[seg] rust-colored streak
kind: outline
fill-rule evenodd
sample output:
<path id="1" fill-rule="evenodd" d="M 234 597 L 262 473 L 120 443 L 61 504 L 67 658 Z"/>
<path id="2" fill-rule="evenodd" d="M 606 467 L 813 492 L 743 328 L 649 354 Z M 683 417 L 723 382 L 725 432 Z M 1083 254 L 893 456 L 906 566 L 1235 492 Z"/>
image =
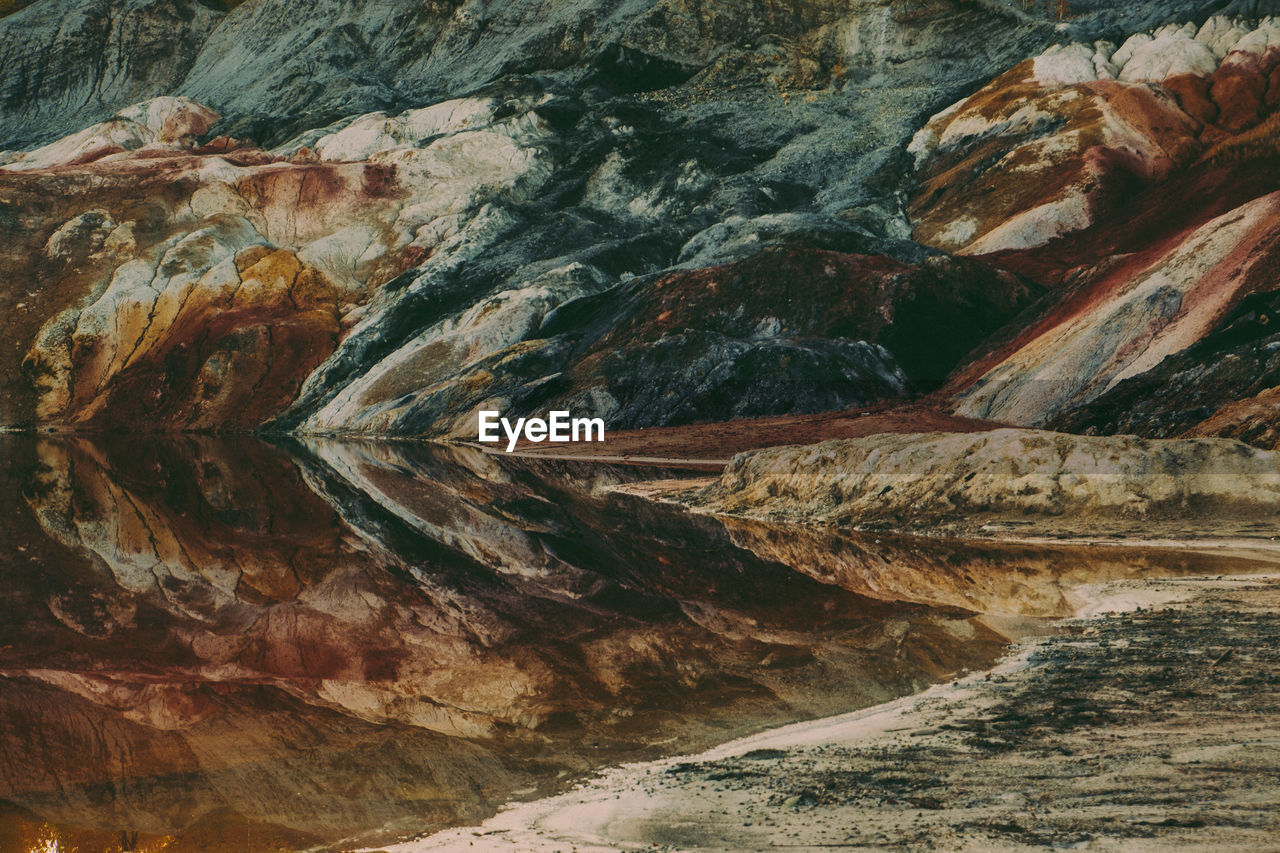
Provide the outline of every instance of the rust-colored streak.
<path id="1" fill-rule="evenodd" d="M 303 380 L 337 346 L 338 326 L 332 307 L 300 310 L 284 295 L 268 303 L 228 309 L 212 306 L 186 311 L 181 321 L 166 332 L 165 341 L 113 378 L 108 387 L 93 395 L 93 404 L 82 410 L 85 425 L 101 428 L 177 428 L 182 429 L 251 428 L 281 411 L 295 396 Z"/>

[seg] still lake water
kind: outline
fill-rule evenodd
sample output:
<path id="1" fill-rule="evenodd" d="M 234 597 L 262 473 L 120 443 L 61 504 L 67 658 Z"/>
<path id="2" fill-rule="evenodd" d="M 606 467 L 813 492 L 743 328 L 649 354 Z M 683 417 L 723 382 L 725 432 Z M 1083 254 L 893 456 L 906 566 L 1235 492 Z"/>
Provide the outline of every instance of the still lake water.
<path id="1" fill-rule="evenodd" d="M 376 844 L 488 815 L 504 802 L 552 793 L 604 766 L 699 749 L 770 725 L 849 710 L 910 693 L 954 670 L 988 665 L 1000 652 L 1003 639 L 957 607 L 882 602 L 820 581 L 742 546 L 721 522 L 604 490 L 610 485 L 670 472 L 502 459 L 467 449 L 408 443 L 295 442 L 282 447 L 248 439 L 121 437 L 89 439 L 0 436 L 0 597 L 0 851 L 229 851 L 291 850 Z"/>

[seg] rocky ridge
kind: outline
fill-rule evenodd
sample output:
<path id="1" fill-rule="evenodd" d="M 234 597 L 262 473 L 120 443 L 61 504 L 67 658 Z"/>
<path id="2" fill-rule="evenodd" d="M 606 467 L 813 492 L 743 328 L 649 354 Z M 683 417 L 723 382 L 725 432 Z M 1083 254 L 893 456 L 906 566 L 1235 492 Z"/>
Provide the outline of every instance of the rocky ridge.
<path id="1" fill-rule="evenodd" d="M 1267 310 L 1274 284 L 1277 172 L 1272 138 L 1277 97 L 1270 82 L 1280 57 L 1277 23 L 1269 18 L 1255 22 L 1216 16 L 1199 25 L 1171 25 L 1114 42 L 1058 45 L 1013 69 L 931 120 L 913 141 L 921 184 L 910 205 L 918 239 L 1032 276 L 1056 294 L 995 337 L 950 382 L 956 413 L 1022 425 L 1162 436 L 1228 435 L 1275 447 L 1275 419 L 1267 411 Z"/>
<path id="2" fill-rule="evenodd" d="M 903 435 L 889 434 L 740 453 L 708 489 L 684 493 L 684 500 L 701 510 L 810 523 L 834 523 L 932 530 L 948 522 L 975 528 L 1034 519 L 1037 535 L 1054 530 L 1089 530 L 1095 535 L 1116 531 L 1128 521 L 1153 536 L 1160 522 L 1193 520 L 1206 531 L 1230 532 L 1234 523 L 1248 530 L 1273 528 L 1280 509 L 1280 455 L 1224 439 L 1145 440 L 1132 437 L 1083 437 L 1029 430 L 998 429 L 980 433 Z"/>
<path id="3" fill-rule="evenodd" d="M 555 29 L 579 8 L 569 3 L 525 27 L 529 9 L 428 8 L 335 28 L 323 9 L 297 16 L 284 1 L 208 10 L 216 19 L 185 83 L 65 138 L 0 156 L 5 301 L 15 332 L 0 355 L 0 412 L 8 425 L 72 428 L 253 429 L 359 434 L 468 435 L 480 406 L 527 414 L 562 406 L 605 417 L 612 429 L 830 410 L 946 388 L 960 414 L 1042 426 L 1206 338 L 1263 274 L 1271 207 L 1260 191 L 1237 203 L 1244 218 L 1227 223 L 1245 171 L 1227 163 L 1266 123 L 1271 23 L 1218 16 L 1108 43 L 1099 38 L 1195 13 L 1193 4 L 1148 4 L 1122 13 L 1080 2 L 1056 31 L 1040 9 L 994 3 L 780 9 L 749 2 L 732 21 L 701 7 L 601 5 L 578 37 Z M 1104 227 L 1135 180 L 1158 211 L 1181 180 L 1217 180 L 1212 198 L 1159 233 L 1130 233 L 1128 246 Z M 335 62 L 359 43 L 388 47 L 341 81 L 319 72 L 267 129 L 263 85 L 285 92 L 295 84 L 277 50 L 302 42 L 333 47 L 318 53 Z M 1244 407 L 1223 431 L 1267 442 L 1266 416 L 1242 401 L 1269 388 L 1208 385 L 1200 395 Z M 48 0 L 3 19 L 10 50 L 33 50 L 58 2 Z M 1065 36 L 1094 40 L 1052 46 L 913 132 L 939 101 Z M 1090 265 L 1059 263 L 1069 240 L 1085 246 Z M 11 102 L 35 106 L 43 96 L 28 87 Z"/>

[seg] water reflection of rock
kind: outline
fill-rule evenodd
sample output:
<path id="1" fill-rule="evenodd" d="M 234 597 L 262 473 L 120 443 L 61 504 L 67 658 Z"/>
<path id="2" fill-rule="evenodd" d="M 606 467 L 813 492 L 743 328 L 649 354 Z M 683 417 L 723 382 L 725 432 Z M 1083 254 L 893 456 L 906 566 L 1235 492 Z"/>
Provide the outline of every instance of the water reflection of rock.
<path id="1" fill-rule="evenodd" d="M 907 692 L 956 668 L 983 664 L 998 652 L 1002 638 L 960 612 L 881 603 L 831 587 L 735 546 L 719 522 L 598 489 L 632 473 L 509 463 L 466 450 L 320 442 L 293 447 L 294 456 L 250 440 L 36 440 L 4 438 L 3 536 L 10 545 L 0 593 L 13 615 L 0 631 L 0 796 L 21 812 L 59 825 L 186 835 L 186 845 L 206 849 L 233 824 L 295 843 L 425 828 L 481 815 L 512 796 L 547 791 L 601 764 L 700 747 L 768 723 L 841 710 Z"/>
<path id="2" fill-rule="evenodd" d="M 852 529 L 719 516 L 734 543 L 764 559 L 788 565 L 819 580 L 870 597 L 942 607 L 962 608 L 991 615 L 1045 617 L 1069 616 L 1087 603 L 1088 585 L 1147 575 L 1160 577 L 1274 571 L 1275 554 L 1262 543 L 1239 542 L 1228 548 L 1218 543 L 1178 544 L 1070 541 L 1058 542 L 949 538 L 862 532 Z"/>

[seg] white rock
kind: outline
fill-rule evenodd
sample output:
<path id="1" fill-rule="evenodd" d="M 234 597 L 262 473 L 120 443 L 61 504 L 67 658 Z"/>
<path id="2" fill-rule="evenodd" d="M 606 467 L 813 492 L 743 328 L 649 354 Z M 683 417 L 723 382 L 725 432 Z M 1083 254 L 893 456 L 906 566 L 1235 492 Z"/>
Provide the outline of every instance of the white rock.
<path id="1" fill-rule="evenodd" d="M 1067 86 L 1097 80 L 1097 72 L 1095 62 L 1096 50 L 1088 45 L 1075 43 L 1066 45 L 1053 45 L 1033 61 L 1034 79 L 1043 86 L 1050 87 Z"/>
<path id="2" fill-rule="evenodd" d="M 1153 41 L 1152 35 L 1146 33 L 1138 33 L 1129 37 L 1114 53 L 1111 58 L 1112 63 L 1121 68 L 1128 62 L 1136 49 Z"/>
<path id="3" fill-rule="evenodd" d="M 1073 317 L 1030 341 L 982 377 L 961 399 L 958 413 L 1032 426 L 1040 425 L 1065 408 L 1096 397 L 1121 379 L 1146 371 L 1170 355 L 1181 352 L 1204 336 L 1235 294 L 1234 288 L 1210 288 L 1196 299 L 1192 294 L 1209 273 L 1280 210 L 1280 192 L 1252 201 L 1205 224 L 1180 245 L 1123 286 L 1115 296 L 1082 315 Z M 1241 272 L 1238 282 L 1249 278 Z"/>
<path id="4" fill-rule="evenodd" d="M 1058 236 L 1087 228 L 1092 221 L 1087 197 L 1083 191 L 1073 188 L 1059 198 L 1022 212 L 1005 221 L 962 250 L 962 254 L 976 255 L 1006 250 L 1030 248 L 1043 245 Z"/>
<path id="5" fill-rule="evenodd" d="M 1218 67 L 1218 61 L 1211 49 L 1202 43 L 1187 36 L 1185 30 L 1176 30 L 1172 35 L 1155 39 L 1134 48 L 1131 57 L 1121 67 L 1118 79 L 1125 82 L 1160 82 L 1174 75 L 1187 74 L 1206 76 L 1213 73 Z"/>
<path id="6" fill-rule="evenodd" d="M 178 141 L 187 136 L 199 136 L 208 132 L 220 118 L 219 114 L 200 103 L 185 97 L 161 96 L 129 106 L 117 113 L 115 117 L 135 122 L 151 131 L 156 141 L 165 143 Z"/>
<path id="7" fill-rule="evenodd" d="M 128 107 L 111 119 L 14 158 L 0 168 L 12 171 L 26 171 L 95 160 L 115 150 L 135 151 L 144 148 L 155 150 L 181 150 L 188 145 L 191 137 L 207 132 L 219 118 L 217 113 L 190 99 L 174 97 L 160 97 Z"/>
<path id="8" fill-rule="evenodd" d="M 1227 57 L 1225 62 L 1231 62 L 1234 55 L 1241 59 L 1245 56 L 1259 56 L 1272 48 L 1280 47 L 1280 26 L 1272 24 L 1266 24 L 1255 29 L 1242 36 L 1233 46 Z"/>
<path id="9" fill-rule="evenodd" d="M 48 259 L 65 259 L 71 257 L 78 249 L 90 253 L 103 245 L 107 237 L 117 226 L 106 210 L 94 209 L 76 216 L 59 226 L 46 242 L 42 251 Z"/>
<path id="10" fill-rule="evenodd" d="M 436 136 L 482 127 L 492 123 L 494 103 L 492 99 L 457 99 L 406 112 L 392 119 L 382 112 L 371 113 L 358 118 L 333 134 L 321 137 L 313 146 L 320 157 L 326 160 L 365 160 L 378 153 L 403 148 L 418 148 L 423 141 Z"/>
<path id="11" fill-rule="evenodd" d="M 1113 80 L 1117 78 L 1119 73 L 1119 68 L 1101 53 L 1096 53 L 1093 59 L 1095 75 L 1099 80 Z"/>
<path id="12" fill-rule="evenodd" d="M 1238 22 L 1219 15 L 1208 19 L 1195 36 L 1196 40 L 1204 44 L 1211 49 L 1216 57 L 1221 60 L 1234 48 L 1236 44 L 1249 30 Z"/>

